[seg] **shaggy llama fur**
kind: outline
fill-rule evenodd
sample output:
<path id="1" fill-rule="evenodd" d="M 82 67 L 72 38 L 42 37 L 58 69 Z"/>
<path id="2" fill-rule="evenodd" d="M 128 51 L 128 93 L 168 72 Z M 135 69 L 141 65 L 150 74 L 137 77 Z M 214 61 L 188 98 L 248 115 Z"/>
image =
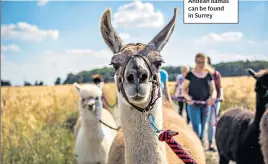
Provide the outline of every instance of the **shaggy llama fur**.
<path id="1" fill-rule="evenodd" d="M 255 114 L 248 111 L 248 109 L 237 108 L 229 110 L 222 115 L 219 120 L 216 129 L 216 143 L 220 159 L 220 164 L 228 164 L 230 160 L 234 161 L 238 164 L 262 164 L 264 163 L 259 142 L 260 130 L 260 121 L 262 116 L 265 111 L 265 105 L 268 101 L 267 96 L 265 98 L 265 93 L 267 93 L 267 88 L 265 89 L 264 87 L 268 80 L 268 73 L 260 77 L 252 70 L 249 70 L 249 72 L 256 80 L 255 88 L 256 96 L 256 109 Z"/>
<path id="2" fill-rule="evenodd" d="M 145 115 L 129 104 L 131 103 L 141 108 L 145 108 L 150 100 L 153 87 L 151 80 L 151 78 L 160 80 L 159 71 L 160 66 L 163 61 L 160 52 L 168 41 L 174 29 L 177 10 L 175 9 L 173 18 L 147 45 L 140 43 L 132 43 L 124 45 L 120 38 L 111 25 L 111 11 L 107 9 L 104 13 L 101 20 L 101 30 L 102 36 L 105 42 L 114 53 L 111 62 L 116 72 L 116 79 L 118 103 L 118 109 L 120 110 L 121 124 L 121 129 L 118 133 L 110 150 L 108 164 L 167 164 L 181 164 L 183 163 L 165 143 L 159 141 L 158 138 L 150 126 L 145 120 Z M 156 102 L 150 112 L 155 118 L 155 124 L 160 129 L 169 129 L 180 132 L 178 136 L 174 137 L 175 140 L 180 143 L 187 152 L 200 164 L 205 164 L 205 157 L 202 145 L 199 139 L 192 129 L 187 124 L 174 110 L 163 108 L 162 100 L 160 97 Z M 126 97 L 130 101 L 126 102 Z M 130 56 L 129 60 L 125 59 Z M 126 69 L 122 69 L 124 65 Z M 123 70 L 123 74 L 119 73 Z M 124 91 L 125 96 L 122 95 Z"/>

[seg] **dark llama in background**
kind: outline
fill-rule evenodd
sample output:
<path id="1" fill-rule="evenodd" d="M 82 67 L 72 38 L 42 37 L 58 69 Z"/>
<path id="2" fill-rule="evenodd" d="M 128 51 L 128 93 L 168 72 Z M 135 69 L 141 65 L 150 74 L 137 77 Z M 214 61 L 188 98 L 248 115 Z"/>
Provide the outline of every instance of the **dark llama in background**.
<path id="1" fill-rule="evenodd" d="M 265 164 L 268 164 L 268 103 L 264 106 L 266 106 L 266 111 L 263 116 L 261 120 L 260 127 L 260 132 L 261 130 L 260 136 L 260 140 L 261 148 L 264 158 Z M 262 76 L 262 78 L 265 78 L 265 82 L 264 86 L 266 86 L 266 95 L 264 96 L 268 96 L 268 70 L 265 71 L 267 72 L 260 73 L 260 76 Z"/>
<path id="2" fill-rule="evenodd" d="M 260 136 L 260 140 L 261 148 L 264 158 L 265 164 L 268 164 L 268 106 L 266 110 L 266 111 L 262 118 L 260 126 L 261 133 Z"/>
<path id="3" fill-rule="evenodd" d="M 219 164 L 228 164 L 230 160 L 234 161 L 238 164 L 263 164 L 264 162 L 259 142 L 260 130 L 260 121 L 265 111 L 265 106 L 268 102 L 267 94 L 267 89 L 268 73 L 261 74 L 256 74 L 253 70 L 249 69 L 249 73 L 256 79 L 255 89 L 256 95 L 256 110 L 255 114 L 246 109 L 239 108 L 235 108 L 231 109 L 223 114 L 220 118 L 217 125 L 216 130 L 216 143 L 220 159 Z"/>

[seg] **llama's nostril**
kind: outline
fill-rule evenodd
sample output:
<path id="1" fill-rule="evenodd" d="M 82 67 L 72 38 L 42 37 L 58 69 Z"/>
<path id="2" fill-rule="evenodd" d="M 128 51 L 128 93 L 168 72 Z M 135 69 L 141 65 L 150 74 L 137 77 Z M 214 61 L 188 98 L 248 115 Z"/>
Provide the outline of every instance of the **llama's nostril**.
<path id="1" fill-rule="evenodd" d="M 88 104 L 88 106 L 91 110 L 93 108 L 94 104 Z"/>
<path id="2" fill-rule="evenodd" d="M 140 83 L 144 82 L 144 80 L 145 82 L 148 77 L 147 74 L 143 74 L 140 79 Z"/>
<path id="3" fill-rule="evenodd" d="M 127 77 L 128 82 L 133 83 L 135 83 L 134 79 L 134 75 L 133 74 L 129 74 Z"/>

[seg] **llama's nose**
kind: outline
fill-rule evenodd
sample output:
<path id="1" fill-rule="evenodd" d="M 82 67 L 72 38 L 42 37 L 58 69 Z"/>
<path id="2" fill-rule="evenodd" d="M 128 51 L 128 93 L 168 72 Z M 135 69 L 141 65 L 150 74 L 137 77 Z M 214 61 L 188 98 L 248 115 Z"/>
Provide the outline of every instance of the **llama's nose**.
<path id="1" fill-rule="evenodd" d="M 88 106 L 91 110 L 93 108 L 94 104 L 88 104 Z"/>
<path id="2" fill-rule="evenodd" d="M 148 78 L 148 72 L 145 70 L 131 70 L 133 71 L 129 71 L 129 73 L 127 75 L 127 81 L 130 83 L 135 84 L 142 83 L 146 82 L 146 81 Z"/>

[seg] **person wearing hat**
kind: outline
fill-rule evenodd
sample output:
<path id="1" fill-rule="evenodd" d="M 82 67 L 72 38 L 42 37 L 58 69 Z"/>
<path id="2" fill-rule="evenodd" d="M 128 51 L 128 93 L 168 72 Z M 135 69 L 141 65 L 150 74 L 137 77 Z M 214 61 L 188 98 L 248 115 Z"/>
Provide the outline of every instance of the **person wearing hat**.
<path id="1" fill-rule="evenodd" d="M 103 92 L 104 83 L 104 79 L 100 74 L 96 74 L 92 76 L 93 83 L 96 84 Z M 109 110 L 108 103 L 107 99 L 106 98 L 103 93 L 102 91 L 102 96 L 101 98 L 102 100 L 100 105 L 104 106 L 102 107 L 104 108 L 108 110 Z"/>
<path id="2" fill-rule="evenodd" d="M 93 83 L 100 87 L 102 90 L 104 85 L 104 80 L 102 76 L 100 74 L 96 74 L 92 76 Z"/>

